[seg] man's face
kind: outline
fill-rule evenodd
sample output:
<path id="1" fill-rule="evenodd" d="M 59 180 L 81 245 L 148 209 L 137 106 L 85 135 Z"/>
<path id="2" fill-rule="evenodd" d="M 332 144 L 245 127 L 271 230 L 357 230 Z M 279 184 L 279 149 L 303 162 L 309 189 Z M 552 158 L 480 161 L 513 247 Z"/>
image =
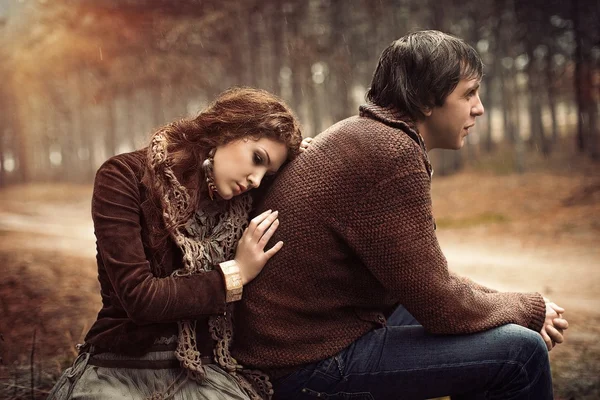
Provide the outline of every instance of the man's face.
<path id="1" fill-rule="evenodd" d="M 481 116 L 484 112 L 484 108 L 479 97 L 479 92 L 480 80 L 476 78 L 472 79 L 461 79 L 457 86 L 448 96 L 442 106 L 433 108 L 425 113 L 426 117 L 423 123 L 423 127 L 426 133 L 426 140 L 428 149 L 438 148 L 459 150 L 463 146 L 465 137 L 469 134 L 469 130 L 474 126 L 476 117 Z"/>

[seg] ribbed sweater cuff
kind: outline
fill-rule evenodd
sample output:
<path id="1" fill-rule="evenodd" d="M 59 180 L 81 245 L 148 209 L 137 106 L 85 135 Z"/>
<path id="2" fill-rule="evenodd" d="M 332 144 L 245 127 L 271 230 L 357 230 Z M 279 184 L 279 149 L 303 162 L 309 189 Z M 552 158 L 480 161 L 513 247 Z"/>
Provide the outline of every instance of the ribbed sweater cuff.
<path id="1" fill-rule="evenodd" d="M 545 302 L 542 295 L 538 293 L 532 293 L 526 295 L 529 301 L 532 315 L 528 325 L 528 328 L 537 332 L 539 332 L 542 328 L 545 320 L 546 312 L 546 307 Z"/>

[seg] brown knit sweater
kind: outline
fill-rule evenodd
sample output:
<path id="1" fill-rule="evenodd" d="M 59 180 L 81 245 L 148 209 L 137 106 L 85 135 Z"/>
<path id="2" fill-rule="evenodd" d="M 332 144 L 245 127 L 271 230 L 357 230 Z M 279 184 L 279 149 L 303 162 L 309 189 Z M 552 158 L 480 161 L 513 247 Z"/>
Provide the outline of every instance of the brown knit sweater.
<path id="1" fill-rule="evenodd" d="M 400 303 L 432 334 L 463 334 L 486 330 L 503 324 L 515 323 L 539 332 L 545 317 L 545 305 L 542 296 L 536 293 L 499 293 L 449 273 L 446 261 L 435 236 L 430 193 L 430 178 L 423 148 L 418 143 L 417 135 L 392 112 L 372 105 L 361 108 L 360 115 L 341 121 L 317 137 L 311 147 L 281 173 L 257 211 L 270 208 L 279 211 L 280 225 L 271 243 L 283 240 L 283 249 L 274 256 L 255 280 L 245 287 L 243 299 L 237 307 L 233 356 L 245 365 L 268 369 L 287 368 L 327 358 L 335 354 L 369 331 L 385 325 L 387 315 Z"/>

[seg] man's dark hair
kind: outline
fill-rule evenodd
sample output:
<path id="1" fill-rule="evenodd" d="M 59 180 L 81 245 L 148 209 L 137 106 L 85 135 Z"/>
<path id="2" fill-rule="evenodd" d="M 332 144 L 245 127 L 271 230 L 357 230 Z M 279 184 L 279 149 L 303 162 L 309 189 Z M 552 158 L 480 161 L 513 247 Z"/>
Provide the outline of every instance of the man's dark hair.
<path id="1" fill-rule="evenodd" d="M 429 30 L 410 33 L 395 41 L 383 51 L 374 74 L 370 88 L 366 95 L 367 100 L 382 107 L 393 107 L 406 114 L 415 121 L 424 118 L 424 111 L 435 106 L 442 106 L 446 98 L 455 88 L 461 79 L 481 78 L 483 74 L 483 64 L 476 50 L 461 39 L 438 31 Z"/>

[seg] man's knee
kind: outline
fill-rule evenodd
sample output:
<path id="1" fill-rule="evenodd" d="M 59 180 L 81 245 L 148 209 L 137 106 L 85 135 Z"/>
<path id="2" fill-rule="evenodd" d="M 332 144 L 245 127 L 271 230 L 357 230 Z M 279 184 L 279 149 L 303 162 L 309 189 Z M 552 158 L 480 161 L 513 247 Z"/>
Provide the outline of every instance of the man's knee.
<path id="1" fill-rule="evenodd" d="M 504 346 L 509 352 L 509 358 L 523 364 L 529 361 L 529 359 L 534 357 L 539 359 L 543 362 L 548 357 L 548 353 L 546 345 L 539 333 L 527 328 L 513 324 L 507 324 L 496 329 L 496 333 L 501 339 L 501 346 Z"/>

